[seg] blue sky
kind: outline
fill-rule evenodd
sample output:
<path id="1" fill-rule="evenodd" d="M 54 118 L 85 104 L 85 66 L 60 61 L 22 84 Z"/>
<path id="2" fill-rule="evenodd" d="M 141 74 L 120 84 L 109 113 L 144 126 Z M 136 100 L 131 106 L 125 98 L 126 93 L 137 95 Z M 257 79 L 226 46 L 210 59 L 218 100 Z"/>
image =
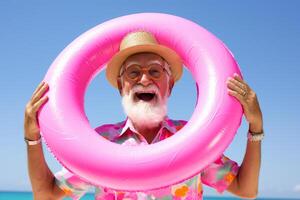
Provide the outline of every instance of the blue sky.
<path id="1" fill-rule="evenodd" d="M 299 1 L 219 1 L 160 1 L 156 0 L 148 1 L 127 0 L 103 1 L 81 1 L 81 3 L 72 1 L 12 1 L 0 1 L 0 56 L 1 78 L 0 90 L 2 94 L 0 109 L 1 114 L 0 125 L 1 130 L 0 151 L 1 162 L 0 169 L 0 190 L 30 190 L 30 184 L 27 173 L 26 147 L 23 141 L 23 121 L 25 105 L 37 85 L 43 78 L 49 66 L 62 49 L 78 36 L 87 30 L 109 19 L 128 14 L 140 12 L 161 12 L 177 15 L 191 20 L 201 25 L 221 39 L 230 49 L 236 57 L 246 81 L 257 93 L 264 116 L 264 126 L 266 137 L 262 144 L 262 164 L 260 178 L 259 197 L 300 197 L 300 135 L 299 110 L 300 95 L 299 91 L 300 81 L 298 77 L 300 73 L 300 26 Z M 124 119 L 119 95 L 106 81 L 103 73 L 94 79 L 87 91 L 85 101 L 86 113 L 93 127 L 104 123 L 116 122 Z M 189 72 L 185 71 L 183 78 L 175 87 L 169 105 L 169 117 L 180 119 L 189 119 L 193 111 L 196 98 L 196 92 L 194 82 Z M 247 122 L 244 120 L 236 136 L 224 154 L 241 164 L 244 154 L 246 142 Z M 60 166 L 50 153 L 44 148 L 48 165 L 54 171 L 60 170 Z M 218 195 L 211 188 L 205 188 L 205 195 Z"/>

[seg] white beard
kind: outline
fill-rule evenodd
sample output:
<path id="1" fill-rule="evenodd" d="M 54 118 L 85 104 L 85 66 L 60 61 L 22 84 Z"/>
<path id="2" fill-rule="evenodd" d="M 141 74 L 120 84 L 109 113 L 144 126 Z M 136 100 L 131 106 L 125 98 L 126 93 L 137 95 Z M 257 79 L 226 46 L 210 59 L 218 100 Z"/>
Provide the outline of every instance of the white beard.
<path id="1" fill-rule="evenodd" d="M 157 87 L 155 85 L 151 85 L 147 87 L 144 87 L 140 85 L 136 85 L 130 90 L 129 94 L 124 94 L 122 98 L 122 103 L 124 111 L 131 121 L 136 124 L 140 127 L 153 128 L 158 126 L 162 122 L 165 117 L 167 113 L 167 103 L 168 95 L 162 98 Z M 147 92 L 153 92 L 157 95 L 149 102 L 140 100 L 136 101 L 135 93 L 140 91 Z"/>

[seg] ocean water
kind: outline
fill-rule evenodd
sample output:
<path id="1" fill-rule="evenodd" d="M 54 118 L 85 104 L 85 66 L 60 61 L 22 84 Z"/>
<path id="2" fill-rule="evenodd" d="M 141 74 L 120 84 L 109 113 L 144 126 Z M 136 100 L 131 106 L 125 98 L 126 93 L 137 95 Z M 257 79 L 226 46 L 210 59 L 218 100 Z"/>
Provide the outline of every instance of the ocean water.
<path id="1" fill-rule="evenodd" d="M 30 192 L 0 192 L 0 200 L 32 200 L 32 193 Z M 204 197 L 204 200 L 236 200 L 240 198 L 226 197 Z M 257 198 L 257 200 L 290 200 L 288 199 L 290 198 Z M 94 200 L 94 195 L 92 194 L 86 194 L 85 196 L 80 199 L 82 200 Z M 69 200 L 72 198 L 65 198 L 65 200 Z M 291 200 L 297 200 L 295 199 L 290 199 Z"/>

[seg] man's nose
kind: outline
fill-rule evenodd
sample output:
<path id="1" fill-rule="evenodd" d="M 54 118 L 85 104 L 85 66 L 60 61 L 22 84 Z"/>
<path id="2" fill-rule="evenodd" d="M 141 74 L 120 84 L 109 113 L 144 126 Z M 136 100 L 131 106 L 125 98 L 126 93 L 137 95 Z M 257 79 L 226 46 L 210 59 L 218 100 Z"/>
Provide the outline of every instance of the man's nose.
<path id="1" fill-rule="evenodd" d="M 147 85 L 152 84 L 152 80 L 151 79 L 146 73 L 143 73 L 139 81 L 139 83 L 140 83 L 145 86 L 149 86 Z"/>

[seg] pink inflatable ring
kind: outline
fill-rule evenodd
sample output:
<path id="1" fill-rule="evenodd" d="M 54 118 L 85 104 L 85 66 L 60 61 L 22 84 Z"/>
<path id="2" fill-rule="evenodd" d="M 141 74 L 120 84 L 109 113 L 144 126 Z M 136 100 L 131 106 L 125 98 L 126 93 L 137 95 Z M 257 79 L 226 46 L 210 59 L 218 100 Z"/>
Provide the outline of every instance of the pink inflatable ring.
<path id="1" fill-rule="evenodd" d="M 237 100 L 227 94 L 226 78 L 236 73 L 240 74 L 239 68 L 232 55 L 222 42 L 202 27 L 188 20 L 173 15 L 154 13 L 144 13 L 125 16 L 110 20 L 93 28 L 80 36 L 67 47 L 63 51 L 52 64 L 44 79 L 49 85 L 50 89 L 48 95 L 49 99 L 39 114 L 39 121 L 42 135 L 49 149 L 64 167 L 88 182 L 95 185 L 108 187 L 113 189 L 127 191 L 142 191 L 160 188 L 178 183 L 195 175 L 222 154 L 232 140 L 241 122 L 242 109 Z M 175 135 L 155 144 L 139 146 L 123 146 L 109 141 L 100 136 L 90 125 L 84 111 L 84 96 L 86 89 L 93 77 L 103 69 L 109 60 L 118 50 L 120 41 L 128 33 L 140 29 L 152 32 L 160 44 L 167 46 L 176 51 L 192 74 L 196 82 L 198 90 L 197 103 L 193 114 L 186 126 L 179 130 Z"/>

